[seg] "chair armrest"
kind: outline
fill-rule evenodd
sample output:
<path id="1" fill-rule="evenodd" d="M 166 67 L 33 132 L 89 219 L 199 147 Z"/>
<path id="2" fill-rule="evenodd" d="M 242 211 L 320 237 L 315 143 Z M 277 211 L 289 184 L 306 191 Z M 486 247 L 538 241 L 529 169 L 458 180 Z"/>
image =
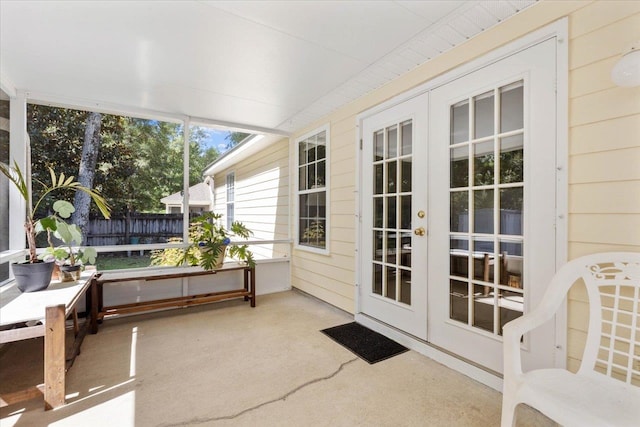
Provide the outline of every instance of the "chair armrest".
<path id="1" fill-rule="evenodd" d="M 558 271 L 551 281 L 539 304 L 536 308 L 520 317 L 506 324 L 503 329 L 503 342 L 504 370 L 505 384 L 508 377 L 516 377 L 522 374 L 522 369 L 520 353 L 520 339 L 526 333 L 540 326 L 547 321 L 553 318 L 558 309 L 564 301 L 568 291 L 577 278 L 571 262 Z"/>

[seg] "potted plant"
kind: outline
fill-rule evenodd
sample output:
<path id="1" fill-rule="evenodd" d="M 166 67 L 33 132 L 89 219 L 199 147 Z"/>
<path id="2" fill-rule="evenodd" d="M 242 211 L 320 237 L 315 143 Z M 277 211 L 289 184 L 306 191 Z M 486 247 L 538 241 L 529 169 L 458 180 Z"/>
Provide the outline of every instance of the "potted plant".
<path id="1" fill-rule="evenodd" d="M 222 214 L 209 212 L 192 219 L 189 228 L 189 246 L 183 249 L 173 248 L 155 252 L 152 256 L 152 264 L 157 265 L 181 265 L 200 266 L 207 270 L 214 270 L 222 267 L 226 254 L 230 257 L 244 262 L 251 267 L 255 266 L 253 255 L 246 244 L 238 244 L 230 242 L 232 237 L 248 239 L 253 233 L 240 222 L 234 221 L 229 231 L 225 229 L 221 222 Z"/>
<path id="2" fill-rule="evenodd" d="M 26 204 L 26 216 L 24 226 L 27 239 L 29 253 L 27 262 L 12 264 L 12 269 L 19 289 L 24 292 L 31 292 L 44 289 L 49 285 L 53 267 L 53 263 L 40 261 L 36 255 L 36 234 L 50 228 L 51 215 L 40 219 L 36 218 L 38 209 L 50 194 L 63 190 L 70 190 L 83 191 L 89 195 L 105 218 L 110 218 L 110 209 L 107 203 L 97 190 L 88 188 L 75 181 L 73 176 L 67 178 L 63 172 L 59 176 L 49 167 L 51 180 L 50 184 L 40 181 L 36 181 L 42 188 L 42 193 L 37 200 L 33 201 L 31 188 L 17 163 L 13 162 L 15 166 L 11 167 L 0 164 L 0 171 L 15 185 Z M 58 204 L 59 210 L 58 214 L 64 218 L 68 211 L 68 206 L 64 204 Z"/>
<path id="3" fill-rule="evenodd" d="M 59 279 L 64 282 L 71 281 L 79 279 L 83 265 L 90 264 L 94 264 L 97 257 L 97 251 L 92 247 L 74 248 L 82 243 L 82 234 L 79 226 L 75 224 L 69 224 L 61 218 L 67 218 L 75 211 L 75 207 L 69 202 L 62 200 L 58 200 L 53 205 L 54 214 L 46 218 L 40 220 L 41 228 L 46 229 L 49 246 L 44 253 L 39 256 L 40 259 L 47 260 L 53 259 L 55 263 L 59 266 Z M 53 236 L 64 244 L 55 247 L 53 243 Z"/>

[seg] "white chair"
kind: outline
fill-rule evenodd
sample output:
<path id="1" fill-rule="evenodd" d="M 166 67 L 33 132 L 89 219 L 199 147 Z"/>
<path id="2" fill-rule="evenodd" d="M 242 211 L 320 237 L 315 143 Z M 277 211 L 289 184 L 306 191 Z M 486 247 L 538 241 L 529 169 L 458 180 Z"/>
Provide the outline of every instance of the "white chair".
<path id="1" fill-rule="evenodd" d="M 521 402 L 537 409 L 563 426 L 640 426 L 640 253 L 603 253 L 583 257 L 570 261 L 558 271 L 552 280 L 539 306 L 525 315 L 507 324 L 504 329 L 504 375 L 502 417 L 501 427 L 515 426 L 515 408 Z M 582 277 L 586 286 L 590 308 L 588 334 L 580 368 L 576 374 L 563 369 L 540 369 L 522 373 L 520 353 L 521 336 L 551 319 L 564 300 L 571 286 Z"/>

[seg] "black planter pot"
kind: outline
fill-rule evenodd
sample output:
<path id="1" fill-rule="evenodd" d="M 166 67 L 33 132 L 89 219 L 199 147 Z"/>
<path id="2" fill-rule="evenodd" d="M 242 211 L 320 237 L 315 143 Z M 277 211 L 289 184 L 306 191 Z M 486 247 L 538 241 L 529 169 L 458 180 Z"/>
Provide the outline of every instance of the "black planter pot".
<path id="1" fill-rule="evenodd" d="M 36 262 L 34 263 L 24 263 L 12 264 L 12 269 L 18 289 L 23 292 L 33 292 L 43 290 L 47 288 L 51 281 L 51 277 L 54 263 L 50 262 Z"/>

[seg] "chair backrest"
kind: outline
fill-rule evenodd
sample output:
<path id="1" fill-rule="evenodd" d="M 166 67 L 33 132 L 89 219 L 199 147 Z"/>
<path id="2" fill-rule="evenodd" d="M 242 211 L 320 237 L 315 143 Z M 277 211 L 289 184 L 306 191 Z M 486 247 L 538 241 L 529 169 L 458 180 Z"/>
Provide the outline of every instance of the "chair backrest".
<path id="1" fill-rule="evenodd" d="M 587 340 L 579 373 L 589 375 L 599 373 L 624 382 L 630 385 L 640 386 L 640 253 L 601 253 L 581 258 L 584 268 L 581 274 L 587 290 L 590 308 L 589 326 Z"/>

